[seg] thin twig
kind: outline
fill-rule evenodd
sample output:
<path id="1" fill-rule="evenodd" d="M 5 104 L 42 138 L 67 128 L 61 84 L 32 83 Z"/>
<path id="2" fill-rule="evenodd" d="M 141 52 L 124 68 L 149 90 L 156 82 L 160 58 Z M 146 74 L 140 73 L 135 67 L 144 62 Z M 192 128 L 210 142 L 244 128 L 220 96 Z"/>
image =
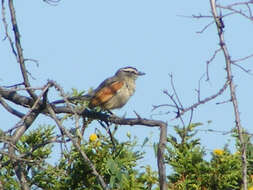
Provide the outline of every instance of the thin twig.
<path id="1" fill-rule="evenodd" d="M 251 70 L 250 69 L 246 69 L 242 66 L 236 63 L 233 63 L 231 60 L 231 64 L 235 65 L 237 67 L 246 73 L 250 75 L 252 75 Z"/>
<path id="2" fill-rule="evenodd" d="M 182 108 L 183 110 L 183 106 L 176 91 L 173 80 L 173 75 L 171 74 L 169 75 L 171 80 L 170 81 L 172 82 L 170 82 L 174 93 L 176 97 L 176 99 L 181 109 Z"/>
<path id="3" fill-rule="evenodd" d="M 174 104 L 177 110 L 176 113 L 176 118 L 179 118 L 184 128 L 185 127 L 186 127 L 183 119 L 180 114 L 181 111 L 179 110 L 185 110 L 182 108 L 180 108 L 177 102 L 174 98 L 172 94 L 171 96 L 167 91 L 164 91 L 164 92 L 171 100 Z"/>
<path id="4" fill-rule="evenodd" d="M 201 81 L 205 75 L 204 73 L 200 78 L 198 82 L 198 89 L 196 89 L 197 94 L 197 98 L 199 102 L 201 99 L 201 89 L 200 91 L 201 85 Z"/>
<path id="5" fill-rule="evenodd" d="M 244 17 L 250 20 L 251 21 L 253 21 L 253 18 L 250 16 L 249 16 L 242 11 L 241 10 L 237 10 L 233 8 L 231 7 L 233 6 L 227 6 L 217 5 L 215 6 L 222 9 L 226 9 L 231 11 Z"/>
<path id="6" fill-rule="evenodd" d="M 251 54 L 249 55 L 235 60 L 232 60 L 233 63 L 236 63 L 244 61 L 252 57 L 253 57 L 253 54 Z"/>
<path id="7" fill-rule="evenodd" d="M 219 91 L 214 94 L 199 101 L 186 108 L 179 113 L 181 116 L 187 112 L 193 109 L 194 109 L 200 105 L 210 101 L 214 99 L 223 93 L 226 89 L 229 83 L 229 81 L 226 81 L 225 83 Z M 177 115 L 176 119 L 178 117 Z"/>
<path id="8" fill-rule="evenodd" d="M 209 81 L 210 80 L 209 73 L 209 65 L 215 58 L 218 52 L 221 51 L 221 48 L 220 48 L 216 50 L 215 51 L 212 56 L 208 61 L 207 59 L 206 66 L 206 73 L 207 77 L 206 81 Z"/>
<path id="9" fill-rule="evenodd" d="M 2 0 L 2 19 L 4 26 L 5 31 L 5 35 L 6 37 L 4 38 L 7 38 L 11 47 L 11 49 L 16 59 L 18 60 L 17 55 L 17 53 L 14 46 L 14 43 L 11 38 L 8 32 L 8 25 L 6 19 L 4 0 Z"/>
<path id="10" fill-rule="evenodd" d="M 213 21 L 209 23 L 205 26 L 199 31 L 195 32 L 198 34 L 201 34 L 202 33 L 213 24 L 215 23 Z"/>
<path id="11" fill-rule="evenodd" d="M 228 5 L 228 7 L 238 6 L 245 5 L 253 4 L 253 1 L 251 0 L 250 1 L 242 2 L 238 2 L 231 4 Z"/>
<path id="12" fill-rule="evenodd" d="M 228 103 L 232 101 L 231 99 L 228 100 L 220 102 L 217 102 L 216 105 L 218 105 Z"/>
<path id="13" fill-rule="evenodd" d="M 43 0 L 44 2 L 48 4 L 53 6 L 57 6 L 57 4 L 62 0 Z"/>

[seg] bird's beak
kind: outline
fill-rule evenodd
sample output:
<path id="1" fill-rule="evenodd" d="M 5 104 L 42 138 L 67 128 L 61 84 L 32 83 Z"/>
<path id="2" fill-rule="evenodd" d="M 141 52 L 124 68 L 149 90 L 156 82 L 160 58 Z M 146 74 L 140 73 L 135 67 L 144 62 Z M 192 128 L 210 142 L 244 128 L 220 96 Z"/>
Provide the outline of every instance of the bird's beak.
<path id="1" fill-rule="evenodd" d="M 144 75 L 147 73 L 141 72 L 139 70 L 138 74 L 139 76 Z"/>

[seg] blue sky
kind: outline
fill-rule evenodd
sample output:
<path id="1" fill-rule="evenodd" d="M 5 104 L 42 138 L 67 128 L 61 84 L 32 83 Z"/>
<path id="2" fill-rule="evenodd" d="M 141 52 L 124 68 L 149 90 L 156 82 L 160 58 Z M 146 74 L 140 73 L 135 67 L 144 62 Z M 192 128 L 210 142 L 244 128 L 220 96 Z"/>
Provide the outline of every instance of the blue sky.
<path id="1" fill-rule="evenodd" d="M 31 79 L 32 85 L 37 87 L 45 84 L 48 79 L 55 80 L 63 87 L 66 92 L 74 88 L 81 90 L 87 90 L 91 87 L 96 87 L 102 80 L 114 74 L 117 69 L 128 65 L 133 66 L 147 74 L 138 79 L 136 93 L 124 108 L 114 111 L 119 116 L 135 117 L 134 110 L 143 117 L 148 118 L 159 119 L 168 122 L 168 134 L 174 134 L 172 126 L 182 124 L 177 120 L 170 121 L 175 115 L 171 113 L 167 115 L 159 115 L 160 111 L 164 112 L 169 110 L 164 109 L 151 112 L 152 105 L 169 103 L 169 99 L 161 91 L 165 89 L 171 90 L 169 74 L 173 74 L 176 88 L 183 103 L 186 107 L 197 101 L 197 96 L 195 90 L 198 86 L 198 81 L 206 69 L 206 62 L 218 47 L 217 31 L 214 24 L 201 34 L 195 33 L 201 30 L 212 20 L 208 18 L 198 19 L 189 18 L 180 16 L 203 15 L 210 15 L 209 1 L 174 1 L 160 0 L 156 1 L 146 0 L 137 0 L 120 1 L 116 0 L 96 1 L 69 1 L 63 0 L 55 7 L 39 1 L 26 0 L 14 2 L 21 34 L 21 41 L 23 46 L 25 58 L 35 59 L 39 61 L 39 68 L 32 62 L 27 62 L 27 68 L 36 79 Z M 225 37 L 232 59 L 236 59 L 252 54 L 253 46 L 251 40 L 253 26 L 251 22 L 240 16 L 233 15 L 224 19 L 225 27 Z M 234 125 L 234 118 L 231 103 L 216 106 L 214 103 L 229 100 L 228 91 L 217 99 L 199 107 L 194 113 L 193 122 L 201 122 L 205 124 L 199 128 L 205 130 L 210 128 L 214 130 L 229 131 Z M 253 133 L 251 127 L 253 123 L 251 108 L 252 108 L 252 76 L 247 74 L 236 67 L 233 67 L 234 79 L 236 84 L 243 127 Z M 10 85 L 22 82 L 21 73 L 9 47 L 8 41 L 0 41 L 1 63 L 5 65 L 0 69 L 0 85 Z M 225 65 L 223 56 L 221 52 L 209 66 L 210 82 L 201 81 L 201 94 L 203 98 L 216 92 L 222 85 L 226 77 L 224 69 Z M 141 140 L 152 134 L 152 142 L 158 142 L 159 129 L 155 128 L 149 128 L 138 126 L 131 127 L 123 126 L 119 128 L 119 138 L 125 139 L 127 131 Z M 214 133 L 199 132 L 198 136 L 206 149 L 211 151 L 215 148 L 222 148 L 230 137 Z M 1 121 L 3 129 L 11 128 L 18 120 L 0 107 Z M 143 163 L 148 163 L 155 167 L 156 162 L 152 148 L 147 146 L 144 150 L 148 152 Z M 50 119 L 40 116 L 33 128 L 39 123 L 50 123 Z M 241 63 L 244 67 L 252 70 L 252 59 Z M 51 90 L 50 95 L 51 100 L 59 99 L 58 94 Z M 87 135 L 93 132 L 95 127 L 100 128 L 98 124 L 94 122 Z M 0 36 L 4 37 L 3 26 L 1 22 Z M 207 125 L 207 120 L 212 120 L 211 124 Z M 226 4 L 232 1 L 219 1 Z M 149 163 L 152 156 L 153 163 Z"/>

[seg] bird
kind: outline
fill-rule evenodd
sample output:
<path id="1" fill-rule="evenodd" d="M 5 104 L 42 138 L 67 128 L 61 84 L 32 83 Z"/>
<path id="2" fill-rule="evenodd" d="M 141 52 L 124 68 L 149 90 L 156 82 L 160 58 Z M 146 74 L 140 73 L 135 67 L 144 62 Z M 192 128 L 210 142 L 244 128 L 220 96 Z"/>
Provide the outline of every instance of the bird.
<path id="1" fill-rule="evenodd" d="M 119 109 L 123 107 L 134 93 L 136 88 L 136 84 L 135 83 L 136 79 L 140 76 L 145 75 L 145 74 L 146 73 L 138 71 L 136 68 L 129 66 L 118 69 L 114 76 L 108 78 L 103 81 L 96 89 L 89 93 L 85 95 L 77 97 L 70 97 L 66 99 L 69 101 L 80 100 L 84 100 L 89 101 L 88 107 L 92 109 L 92 108 L 96 107 L 100 107 L 104 110 L 108 110 Z M 57 100 L 59 101 L 54 101 L 53 104 L 65 103 L 65 101 L 63 100 Z"/>

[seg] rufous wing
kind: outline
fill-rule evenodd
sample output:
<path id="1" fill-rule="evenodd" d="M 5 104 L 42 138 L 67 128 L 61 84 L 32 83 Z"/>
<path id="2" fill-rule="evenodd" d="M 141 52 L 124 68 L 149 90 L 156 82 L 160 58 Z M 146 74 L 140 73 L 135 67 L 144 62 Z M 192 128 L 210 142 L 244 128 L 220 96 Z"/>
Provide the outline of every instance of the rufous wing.
<path id="1" fill-rule="evenodd" d="M 112 98 L 123 85 L 124 83 L 121 81 L 118 81 L 114 82 L 109 85 L 98 90 L 95 94 L 91 99 L 90 104 L 89 102 L 89 107 L 94 107 L 99 106 L 104 104 Z"/>

